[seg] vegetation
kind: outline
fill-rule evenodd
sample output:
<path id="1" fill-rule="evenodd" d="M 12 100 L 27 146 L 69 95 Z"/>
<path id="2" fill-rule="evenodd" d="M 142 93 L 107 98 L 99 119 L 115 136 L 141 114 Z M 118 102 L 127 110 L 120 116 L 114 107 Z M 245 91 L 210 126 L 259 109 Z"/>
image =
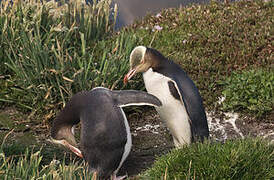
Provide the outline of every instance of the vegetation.
<path id="1" fill-rule="evenodd" d="M 119 82 L 123 75 L 128 69 L 126 58 L 134 46 L 135 37 L 129 38 L 122 34 L 115 40 L 106 47 L 106 40 L 101 40 L 107 37 L 113 30 L 114 23 L 109 18 L 110 10 L 110 0 L 102 1 L 96 5 L 96 0 L 92 5 L 83 5 L 76 1 L 72 1 L 68 4 L 64 4 L 59 7 L 57 2 L 51 1 L 31 1 L 20 1 L 12 6 L 10 6 L 9 1 L 2 1 L 1 18 L 0 24 L 1 30 L 1 42 L 2 58 L 1 72 L 4 79 L 1 83 L 4 86 L 1 89 L 0 101 L 14 104 L 26 110 L 50 112 L 52 110 L 65 104 L 65 101 L 75 93 L 82 90 L 88 90 L 96 86 L 102 86 L 110 88 L 122 87 L 122 82 Z"/>
<path id="2" fill-rule="evenodd" d="M 123 85 L 122 80 L 124 75 L 128 70 L 128 58 L 131 51 L 135 46 L 140 44 L 156 48 L 166 56 L 174 60 L 181 65 L 196 83 L 201 93 L 207 108 L 213 108 L 225 87 L 216 82 L 225 79 L 234 71 L 262 68 L 268 71 L 273 71 L 271 61 L 273 59 L 271 31 L 273 15 L 273 3 L 261 1 L 241 2 L 225 4 L 212 1 L 209 5 L 193 5 L 185 8 L 165 10 L 157 16 L 149 16 L 143 21 L 122 30 L 118 33 L 113 32 L 115 18 L 110 18 L 111 11 L 117 12 L 117 8 L 111 9 L 109 0 L 102 1 L 88 5 L 73 1 L 59 4 L 53 1 L 46 2 L 42 1 L 29 0 L 24 2 L 19 1 L 12 6 L 10 1 L 2 1 L 0 23 L 1 31 L 0 35 L 1 43 L 1 75 L 0 82 L 1 86 L 0 101 L 3 105 L 7 103 L 16 105 L 26 110 L 48 113 L 50 118 L 54 116 L 57 107 L 62 107 L 68 98 L 78 91 L 90 89 L 97 86 L 102 86 L 114 89 L 122 89 L 127 88 L 143 89 L 143 84 L 141 78 L 134 80 L 130 87 Z M 274 108 L 270 105 L 265 113 L 270 115 Z M 270 103 L 271 98 L 264 98 Z M 260 110 L 258 114 L 266 114 Z M 162 27 L 157 29 L 156 26 Z"/>
<path id="3" fill-rule="evenodd" d="M 50 179 L 54 180 L 69 179 L 95 179 L 91 173 L 87 171 L 87 166 L 83 163 L 79 163 L 78 161 L 72 160 L 68 163 L 66 163 L 64 158 L 61 162 L 57 160 L 53 159 L 49 164 L 43 164 L 42 162 L 43 160 L 42 149 L 35 151 L 31 151 L 27 148 L 24 153 L 16 156 L 7 157 L 3 151 L 3 146 L 0 149 L 0 178 L 8 180 L 11 179 Z"/>
<path id="4" fill-rule="evenodd" d="M 208 142 L 204 144 L 196 143 L 198 144 L 193 144 L 189 147 L 185 147 L 181 149 L 175 149 L 168 154 L 159 158 L 155 163 L 152 168 L 148 169 L 142 176 L 143 179 L 220 179 L 241 179 L 245 180 L 254 179 L 271 179 L 274 175 L 273 167 L 274 149 L 274 145 L 264 141 L 251 139 L 246 139 L 242 140 L 230 140 L 223 144 L 217 142 L 213 143 Z"/>
<path id="5" fill-rule="evenodd" d="M 274 71 L 270 71 L 270 72 L 262 70 L 250 70 L 252 71 L 237 72 L 233 72 L 231 76 L 226 78 L 222 83 L 224 86 L 222 93 L 226 99 L 223 102 L 223 109 L 231 111 L 245 111 L 256 114 L 259 117 L 266 113 L 271 111 L 274 105 Z"/>

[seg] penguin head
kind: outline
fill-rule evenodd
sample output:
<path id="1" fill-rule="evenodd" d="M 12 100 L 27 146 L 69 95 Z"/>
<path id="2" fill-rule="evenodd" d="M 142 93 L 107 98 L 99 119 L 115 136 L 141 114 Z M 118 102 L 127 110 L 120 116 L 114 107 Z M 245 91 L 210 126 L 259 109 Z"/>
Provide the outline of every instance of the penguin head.
<path id="1" fill-rule="evenodd" d="M 147 48 L 144 46 L 138 46 L 134 48 L 130 55 L 130 68 L 129 72 L 125 75 L 124 79 L 124 83 L 128 83 L 126 82 L 133 77 L 136 73 L 142 72 L 146 72 L 152 65 L 152 61 L 149 60 L 151 59 L 146 56 Z"/>
<path id="2" fill-rule="evenodd" d="M 82 158 L 83 156 L 81 151 L 77 148 L 77 144 L 74 135 L 74 126 L 66 125 L 62 126 L 60 125 L 54 126 L 56 124 L 53 124 L 51 131 L 51 142 L 55 143 L 56 144 L 60 144 L 68 148 L 78 156 Z"/>

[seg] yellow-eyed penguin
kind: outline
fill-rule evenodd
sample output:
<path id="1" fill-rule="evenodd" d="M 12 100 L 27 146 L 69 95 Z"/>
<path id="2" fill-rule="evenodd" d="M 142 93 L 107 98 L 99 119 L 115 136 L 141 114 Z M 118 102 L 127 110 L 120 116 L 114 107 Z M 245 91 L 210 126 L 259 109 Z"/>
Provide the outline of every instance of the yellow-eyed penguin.
<path id="1" fill-rule="evenodd" d="M 132 143 L 129 125 L 122 107 L 134 105 L 141 105 L 160 106 L 161 102 L 154 96 L 142 91 L 129 90 L 119 91 L 114 91 L 104 88 L 99 87 L 88 91 L 80 92 L 74 95 L 59 114 L 53 122 L 51 132 L 52 141 L 55 143 L 61 144 L 67 147 L 77 155 L 84 158 L 88 163 L 91 170 L 101 179 L 106 179 L 110 177 L 113 179 L 122 179 L 126 176 L 120 177 L 116 177 L 117 172 L 127 157 L 130 151 Z M 80 149 L 78 149 L 74 136 L 73 126 L 81 122 Z"/>
<path id="2" fill-rule="evenodd" d="M 176 147 L 180 147 L 181 145 L 188 144 L 196 140 L 203 140 L 209 136 L 209 132 L 207 120 L 201 97 L 197 88 L 194 83 L 183 70 L 181 67 L 172 61 L 164 57 L 161 53 L 154 49 L 141 46 L 136 46 L 130 55 L 130 69 L 124 78 L 124 84 L 137 73 L 142 72 L 145 85 L 148 93 L 155 95 L 162 103 L 162 107 L 156 107 L 157 112 L 159 113 L 160 117 L 166 124 L 172 134 L 174 143 Z"/>

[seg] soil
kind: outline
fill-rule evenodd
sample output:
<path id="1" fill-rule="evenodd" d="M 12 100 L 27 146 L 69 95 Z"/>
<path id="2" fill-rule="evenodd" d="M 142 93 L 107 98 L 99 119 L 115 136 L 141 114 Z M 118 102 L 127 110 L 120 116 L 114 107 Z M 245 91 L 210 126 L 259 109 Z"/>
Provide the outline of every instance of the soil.
<path id="1" fill-rule="evenodd" d="M 173 147 L 174 149 L 172 138 L 168 130 L 160 120 L 159 116 L 154 109 L 148 107 L 144 112 L 126 111 L 127 117 L 130 125 L 132 136 L 133 144 L 131 152 L 129 156 L 118 173 L 121 175 L 127 174 L 131 179 L 135 179 L 139 173 L 141 173 L 152 165 L 156 158 L 169 152 Z M 257 121 L 252 121 L 248 120 L 248 117 L 241 117 L 237 114 L 229 113 L 217 113 L 211 112 L 207 114 L 211 140 L 224 141 L 228 139 L 243 138 L 247 136 L 256 137 L 261 137 L 269 139 L 272 142 L 274 142 L 274 125 L 273 121 L 266 123 L 260 123 Z M 0 111 L 0 140 L 13 141 L 24 144 L 34 144 L 52 146 L 47 140 L 49 137 L 49 127 L 40 123 L 35 123 L 29 120 L 28 116 L 19 112 L 13 108 L 7 108 Z"/>
<path id="2" fill-rule="evenodd" d="M 160 121 L 160 117 L 155 110 L 151 109 L 140 116 L 132 114 L 128 116 L 128 120 L 130 125 L 133 139 L 133 145 L 131 153 L 124 164 L 119 173 L 124 174 L 127 172 L 129 176 L 134 176 L 150 167 L 153 163 L 157 157 L 165 154 L 170 151 L 173 147 L 173 141 L 171 135 L 168 130 L 165 126 L 165 124 Z M 212 112 L 207 114 L 208 121 L 210 132 L 210 139 L 218 141 L 224 141 L 230 139 L 249 137 L 261 137 L 269 139 L 272 142 L 274 142 L 274 123 L 259 123 L 253 120 L 251 122 L 250 117 L 242 117 L 240 118 L 238 114 L 228 113 L 217 114 L 217 113 Z"/>

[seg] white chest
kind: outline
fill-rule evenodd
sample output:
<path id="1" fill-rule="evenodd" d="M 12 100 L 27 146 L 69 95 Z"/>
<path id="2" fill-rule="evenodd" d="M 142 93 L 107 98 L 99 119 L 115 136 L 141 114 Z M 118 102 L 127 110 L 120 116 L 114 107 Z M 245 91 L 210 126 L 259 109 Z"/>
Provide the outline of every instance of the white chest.
<path id="1" fill-rule="evenodd" d="M 184 103 L 176 99 L 171 95 L 168 84 L 169 81 L 173 81 L 171 79 L 159 73 L 155 72 L 150 68 L 147 72 L 143 73 L 143 77 L 146 89 L 147 89 L 148 93 L 152 94 L 158 98 L 162 103 L 162 107 L 156 107 L 156 109 L 162 119 L 170 130 L 173 136 L 175 145 L 179 146 L 183 144 L 189 144 L 191 140 L 191 133 L 188 115 L 185 108 Z"/>
<path id="2" fill-rule="evenodd" d="M 162 107 L 165 106 L 169 105 L 170 106 L 174 106 L 174 102 L 176 105 L 177 103 L 182 105 L 182 103 L 178 100 L 177 100 L 171 95 L 168 84 L 169 81 L 173 81 L 171 79 L 159 73 L 155 72 L 153 72 L 151 68 L 147 71 L 148 72 L 143 73 L 143 77 L 146 89 L 147 89 L 148 93 L 155 95 L 161 101 L 163 105 Z"/>

